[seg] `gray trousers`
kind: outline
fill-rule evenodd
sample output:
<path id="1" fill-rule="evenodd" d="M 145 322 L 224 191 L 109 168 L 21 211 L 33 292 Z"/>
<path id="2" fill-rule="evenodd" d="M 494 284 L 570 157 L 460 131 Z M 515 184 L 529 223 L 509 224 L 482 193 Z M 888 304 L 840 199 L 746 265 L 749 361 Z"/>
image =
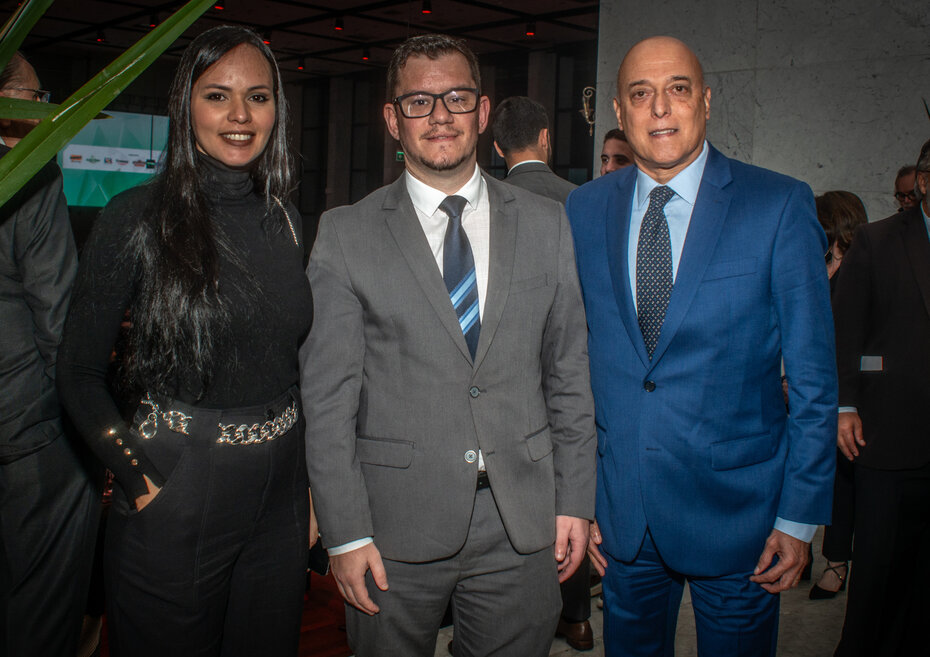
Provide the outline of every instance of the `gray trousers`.
<path id="1" fill-rule="evenodd" d="M 490 489 L 477 491 L 471 523 L 465 545 L 458 553 L 449 558 L 427 563 L 412 563 L 384 560 L 389 587 L 388 591 L 381 591 L 373 583 L 369 572 L 367 578 L 368 592 L 381 611 L 372 617 L 348 605 L 346 614 L 349 643 L 357 657 L 430 657 L 434 655 L 439 626 L 450 598 L 452 602 L 456 657 L 543 657 L 549 653 L 562 605 L 553 550 L 552 546 L 528 555 L 519 554 L 511 547 Z"/>

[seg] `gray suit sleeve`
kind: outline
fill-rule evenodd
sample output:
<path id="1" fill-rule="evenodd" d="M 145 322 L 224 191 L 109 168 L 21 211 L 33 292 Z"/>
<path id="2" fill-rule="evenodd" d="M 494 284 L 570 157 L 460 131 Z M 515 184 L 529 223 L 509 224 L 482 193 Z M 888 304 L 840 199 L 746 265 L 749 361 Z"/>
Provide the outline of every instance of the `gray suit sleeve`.
<path id="1" fill-rule="evenodd" d="M 367 492 L 356 453 L 356 423 L 363 372 L 365 348 L 362 306 L 354 291 L 338 235 L 337 214 L 325 213 L 321 218 L 318 235 L 306 270 L 314 296 L 314 324 L 299 353 L 302 402 L 307 420 L 306 447 L 308 473 L 323 544 L 332 547 L 373 535 L 373 530 Z"/>
<path id="2" fill-rule="evenodd" d="M 594 515 L 596 439 L 587 350 L 587 329 L 571 234 L 564 208 L 560 208 L 558 287 L 546 327 L 542 346 L 543 388 L 546 399 L 550 428 L 553 437 L 556 496 L 556 514 L 592 519 Z"/>

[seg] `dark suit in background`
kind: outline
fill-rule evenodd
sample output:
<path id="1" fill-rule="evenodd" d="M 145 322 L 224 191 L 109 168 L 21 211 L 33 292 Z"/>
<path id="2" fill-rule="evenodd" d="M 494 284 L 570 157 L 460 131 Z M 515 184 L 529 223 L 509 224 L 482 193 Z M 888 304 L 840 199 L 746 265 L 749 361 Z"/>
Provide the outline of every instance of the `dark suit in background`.
<path id="1" fill-rule="evenodd" d="M 856 532 L 845 625 L 836 655 L 926 655 L 925 623 L 930 616 L 928 589 L 930 582 L 930 433 L 925 413 L 930 406 L 930 241 L 920 205 L 883 220 L 861 227 L 840 268 L 833 301 L 836 330 L 840 406 L 857 408 L 865 443 L 855 460 Z"/>
<path id="2" fill-rule="evenodd" d="M 564 205 L 569 193 L 574 190 L 577 186 L 553 173 L 547 165 L 541 162 L 533 161 L 524 161 L 512 167 L 504 180 L 506 182 L 557 201 Z"/>
<path id="3" fill-rule="evenodd" d="M 92 485 L 84 460 L 83 445 L 64 432 L 55 382 L 57 348 L 78 263 L 59 169 L 51 162 L 0 208 L 0 455 L 0 654 L 13 656 L 74 657 L 89 583 L 99 509 L 99 491 Z M 5 155 L 11 149 L 0 145 L 0 154 Z"/>

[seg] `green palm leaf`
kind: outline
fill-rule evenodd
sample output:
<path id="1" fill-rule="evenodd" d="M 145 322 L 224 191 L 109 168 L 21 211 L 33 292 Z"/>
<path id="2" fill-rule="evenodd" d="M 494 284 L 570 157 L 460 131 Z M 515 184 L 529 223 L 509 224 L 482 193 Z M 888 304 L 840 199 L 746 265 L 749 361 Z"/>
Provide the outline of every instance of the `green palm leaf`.
<path id="1" fill-rule="evenodd" d="M 0 70 L 2 70 L 10 60 L 37 21 L 45 12 L 54 0 L 28 0 L 19 6 L 17 10 L 0 29 Z"/>
<path id="2" fill-rule="evenodd" d="M 78 90 L 37 126 L 13 149 L 0 160 L 0 206 L 4 203 L 92 119 L 115 98 L 142 72 L 152 63 L 211 5 L 213 0 L 192 0 L 145 36 Z"/>
<path id="3" fill-rule="evenodd" d="M 0 97 L 0 118 L 4 118 L 17 120 L 32 119 L 43 119 L 56 113 L 60 106 L 56 104 L 14 98 Z M 91 118 L 98 119 L 111 118 L 107 114 L 101 113 Z"/>

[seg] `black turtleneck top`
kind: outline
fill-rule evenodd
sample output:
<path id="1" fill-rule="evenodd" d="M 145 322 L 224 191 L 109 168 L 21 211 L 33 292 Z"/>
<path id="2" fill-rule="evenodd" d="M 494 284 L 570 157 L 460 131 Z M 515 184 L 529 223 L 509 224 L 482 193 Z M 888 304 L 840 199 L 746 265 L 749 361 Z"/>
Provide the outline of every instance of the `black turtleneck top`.
<path id="1" fill-rule="evenodd" d="M 277 206 L 267 220 L 264 199 L 254 190 L 250 172 L 229 169 L 202 154 L 198 162 L 212 219 L 249 270 L 245 272 L 220 254 L 218 270 L 218 294 L 231 310 L 230 329 L 217 346 L 210 388 L 201 392 L 198 377 L 181 375 L 176 385 L 176 399 L 199 407 L 217 409 L 259 405 L 275 399 L 298 382 L 298 348 L 312 321 L 312 296 L 304 273 L 299 213 L 290 203 L 286 207 L 300 246 Z M 57 380 L 61 399 L 72 420 L 103 463 L 111 470 L 131 501 L 148 491 L 142 475 L 146 475 L 159 487 L 165 479 L 145 456 L 145 441 L 138 432 L 127 427 L 106 383 L 108 365 L 126 310 L 132 303 L 138 285 L 139 263 L 133 260 L 129 246 L 132 236 L 156 203 L 153 185 L 142 185 L 115 196 L 98 217 L 83 253 L 59 352 Z"/>

